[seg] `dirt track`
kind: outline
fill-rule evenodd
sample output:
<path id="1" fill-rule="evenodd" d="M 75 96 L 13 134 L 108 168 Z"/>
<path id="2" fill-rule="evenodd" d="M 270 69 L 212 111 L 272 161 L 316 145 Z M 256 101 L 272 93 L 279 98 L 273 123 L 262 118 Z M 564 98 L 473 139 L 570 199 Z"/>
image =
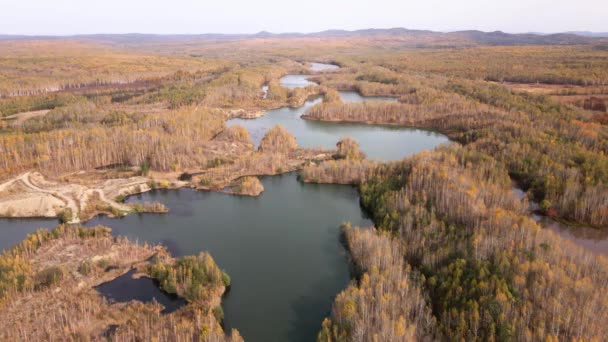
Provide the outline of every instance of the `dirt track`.
<path id="1" fill-rule="evenodd" d="M 0 215 L 12 217 L 57 217 L 63 210 L 70 209 L 73 214 L 70 223 L 80 223 L 80 213 L 87 208 L 89 200 L 94 194 L 98 194 L 98 198 L 103 204 L 121 211 L 131 211 L 130 207 L 114 200 L 115 197 L 149 190 L 148 183 L 149 179 L 144 177 L 134 177 L 126 179 L 107 180 L 90 186 L 78 184 L 62 184 L 45 180 L 43 176 L 37 172 L 26 172 L 0 185 Z"/>

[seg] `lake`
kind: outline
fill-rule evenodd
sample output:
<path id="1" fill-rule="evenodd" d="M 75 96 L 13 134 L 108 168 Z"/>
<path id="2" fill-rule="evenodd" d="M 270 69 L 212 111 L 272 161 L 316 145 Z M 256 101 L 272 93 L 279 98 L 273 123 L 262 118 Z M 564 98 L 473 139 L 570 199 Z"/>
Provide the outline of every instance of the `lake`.
<path id="1" fill-rule="evenodd" d="M 449 142 L 448 138 L 441 134 L 426 130 L 403 127 L 372 125 L 353 123 L 341 123 L 304 120 L 301 117 L 307 110 L 323 100 L 317 99 L 306 101 L 303 107 L 294 108 L 286 107 L 267 111 L 266 115 L 255 119 L 233 119 L 228 121 L 226 125 L 241 125 L 247 129 L 256 148 L 265 134 L 269 129 L 278 124 L 282 126 L 295 136 L 300 147 L 334 149 L 338 141 L 344 137 L 350 137 L 358 142 L 362 151 L 367 155 L 368 159 L 380 161 L 385 160 L 398 160 L 426 149 L 430 150 L 441 144 Z M 344 102 L 383 101 L 397 101 L 393 98 L 379 97 L 364 97 L 355 92 L 339 92 Z"/>
<path id="2" fill-rule="evenodd" d="M 226 329 L 237 328 L 247 341 L 314 341 L 323 319 L 329 315 L 333 298 L 348 285 L 350 278 L 347 253 L 339 241 L 339 226 L 348 221 L 354 225 L 368 227 L 373 224 L 360 208 L 358 191 L 352 186 L 306 184 L 299 182 L 295 173 L 284 175 L 260 178 L 266 190 L 258 197 L 236 196 L 188 189 L 172 190 L 157 190 L 128 198 L 129 202 L 161 202 L 170 209 L 169 214 L 133 214 L 120 219 L 97 217 L 85 224 L 91 226 L 100 224 L 113 228 L 113 234 L 125 236 L 135 241 L 164 244 L 175 256 L 195 255 L 203 251 L 209 251 L 219 266 L 232 277 L 232 285 L 223 302 Z M 263 117 L 251 120 L 237 119 L 228 121 L 229 125 L 240 124 L 246 126 L 256 146 L 268 129 L 279 123 L 295 135 L 299 146 L 333 148 L 340 138 L 348 136 L 356 139 L 370 160 L 396 160 L 449 141 L 444 135 L 423 130 L 359 124 L 331 123 L 301 120 L 300 116 L 321 99 L 307 100 L 303 107 L 271 110 Z M 174 310 L 176 303 L 162 296 L 162 292 L 150 288 L 150 279 L 134 280 L 127 274 L 101 286 L 106 295 L 120 301 L 130 298 L 146 301 L 156 298 Z M 40 227 L 54 227 L 58 222 L 54 219 L 0 219 L 0 248 L 4 249 L 20 241 L 29 233 Z M 287 75 L 281 81 L 285 87 L 299 87 L 311 84 L 306 75 Z M 385 97 L 365 98 L 354 92 L 340 92 L 344 102 L 379 101 L 396 101 Z M 142 294 L 132 293 L 140 282 L 149 288 Z"/>
<path id="3" fill-rule="evenodd" d="M 99 285 L 94 288 L 111 303 L 118 302 L 128 302 L 132 300 L 136 300 L 146 303 L 155 301 L 161 304 L 165 307 L 161 313 L 166 314 L 173 312 L 187 304 L 186 300 L 173 294 L 170 294 L 160 289 L 156 281 L 148 277 L 133 278 L 136 272 L 134 269 L 108 282 Z"/>
<path id="4" fill-rule="evenodd" d="M 196 255 L 202 251 L 209 251 L 220 267 L 228 272 L 232 279 L 232 287 L 223 302 L 226 329 L 237 328 L 247 341 L 309 341 L 314 339 L 322 321 L 329 313 L 334 296 L 348 285 L 350 278 L 347 254 L 339 241 L 339 226 L 345 222 L 367 227 L 373 225 L 360 208 L 358 191 L 352 186 L 306 184 L 299 182 L 295 173 L 260 178 L 266 190 L 258 197 L 238 196 L 187 189 L 171 190 L 158 190 L 130 197 L 127 202 L 163 202 L 170 210 L 168 214 L 132 214 L 120 219 L 97 217 L 85 224 L 90 227 L 100 224 L 112 228 L 113 234 L 127 237 L 134 241 L 164 244 L 175 256 Z M 34 219 L 28 220 L 0 219 L 0 228 L 3 237 L 0 247 L 5 248 L 23 239 L 27 233 L 41 227 L 52 228 L 59 223 L 53 219 Z M 158 297 L 161 292 L 148 289 L 141 295 L 134 295 L 130 284 L 134 281 L 126 276 L 105 284 L 102 289 L 106 295 L 114 296 L 116 301 L 123 301 L 131 295 L 133 299 L 149 301 L 151 296 Z M 157 301 L 174 305 L 166 297 L 160 296 Z M 117 284 L 123 287 L 122 292 L 116 289 Z"/>
<path id="5" fill-rule="evenodd" d="M 100 224 L 111 227 L 114 234 L 126 236 L 133 240 L 165 244 L 176 256 L 195 255 L 202 251 L 209 251 L 219 266 L 232 277 L 232 286 L 223 303 L 226 328 L 238 328 L 246 341 L 310 341 L 314 339 L 322 321 L 329 313 L 333 297 L 347 286 L 350 278 L 347 254 L 339 241 L 339 227 L 344 222 L 367 227 L 373 224 L 360 209 L 357 189 L 349 186 L 304 184 L 298 181 L 295 173 L 261 178 L 265 190 L 260 197 L 237 196 L 186 189 L 176 190 L 158 190 L 128 198 L 130 202 L 160 201 L 171 210 L 165 215 L 148 214 L 130 215 L 121 219 L 99 217 L 87 223 L 88 226 Z"/>

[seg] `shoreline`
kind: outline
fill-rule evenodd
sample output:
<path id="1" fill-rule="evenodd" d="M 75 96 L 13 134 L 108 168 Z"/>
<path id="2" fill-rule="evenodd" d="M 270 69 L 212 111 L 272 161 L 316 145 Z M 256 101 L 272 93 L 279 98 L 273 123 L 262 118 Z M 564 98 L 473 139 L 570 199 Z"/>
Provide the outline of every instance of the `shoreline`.
<path id="1" fill-rule="evenodd" d="M 50 179 L 36 171 L 28 171 L 12 178 L 0 185 L 0 217 L 10 219 L 55 218 L 70 224 L 84 223 L 100 215 L 116 218 L 135 213 L 165 213 L 169 211 L 161 204 L 154 203 L 142 204 L 127 204 L 123 202 L 126 198 L 158 189 L 178 190 L 184 188 L 189 188 L 199 191 L 217 192 L 238 196 L 259 196 L 264 188 L 236 190 L 243 179 L 279 175 L 297 171 L 314 161 L 322 161 L 332 159 L 331 151 L 321 151 L 300 148 L 278 169 L 265 172 L 257 172 L 260 170 L 237 170 L 230 172 L 223 166 L 192 173 L 197 174 L 189 181 L 181 181 L 175 172 L 153 172 L 150 177 L 138 176 L 102 180 L 103 171 L 79 171 L 78 176 L 93 176 L 93 184 L 83 184 L 84 182 L 73 181 L 63 184 L 58 181 L 62 176 Z M 202 186 L 202 180 L 211 175 L 211 184 Z M 231 176 L 227 179 L 223 179 L 223 172 L 228 172 Z M 64 216 L 68 209 L 70 213 L 69 217 Z M 213 172 L 218 174 L 214 180 Z"/>
<path id="2" fill-rule="evenodd" d="M 299 117 L 304 120 L 311 121 L 323 122 L 341 124 L 339 123 L 348 124 L 356 124 L 374 126 L 383 127 L 398 128 L 419 130 L 433 133 L 445 136 L 452 143 L 458 143 L 458 141 L 452 138 L 449 133 L 443 132 L 437 129 L 432 128 L 423 126 L 410 125 L 406 125 L 399 123 L 379 123 L 372 121 L 363 121 L 343 119 L 322 119 L 310 116 L 308 114 L 304 114 Z"/>

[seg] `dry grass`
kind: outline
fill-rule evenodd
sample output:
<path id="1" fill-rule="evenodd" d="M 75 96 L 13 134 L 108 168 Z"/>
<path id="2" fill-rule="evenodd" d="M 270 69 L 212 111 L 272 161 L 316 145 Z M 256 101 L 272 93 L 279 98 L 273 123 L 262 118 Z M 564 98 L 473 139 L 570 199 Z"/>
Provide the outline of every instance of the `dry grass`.
<path id="1" fill-rule="evenodd" d="M 109 327 L 118 326 L 113 336 L 116 340 L 148 340 L 152 339 L 171 340 L 177 339 L 218 341 L 222 340 L 241 341 L 236 331 L 232 337 L 224 337 L 222 329 L 214 317 L 209 306 L 216 306 L 224 290 L 222 287 L 208 289 L 210 302 L 192 303 L 177 311 L 167 315 L 161 315 L 162 306 L 158 304 L 134 302 L 112 304 L 103 299 L 93 287 L 123 274 L 133 267 L 144 270 L 148 259 L 154 255 L 168 263 L 173 260 L 162 247 L 135 244 L 123 238 L 114 238 L 109 234 L 109 230 L 98 226 L 95 234 L 82 237 L 77 228 L 62 227 L 54 232 L 55 236 L 42 242 L 38 248 L 28 247 L 37 239 L 29 238 L 22 246 L 21 259 L 29 269 L 32 281 L 36 282 L 40 275 L 51 271 L 61 275 L 50 284 L 33 284 L 29 289 L 12 292 L 2 300 L 0 310 L 3 318 L 0 322 L 0 339 L 5 340 L 105 340 Z M 82 265 L 88 265 L 86 273 Z"/>

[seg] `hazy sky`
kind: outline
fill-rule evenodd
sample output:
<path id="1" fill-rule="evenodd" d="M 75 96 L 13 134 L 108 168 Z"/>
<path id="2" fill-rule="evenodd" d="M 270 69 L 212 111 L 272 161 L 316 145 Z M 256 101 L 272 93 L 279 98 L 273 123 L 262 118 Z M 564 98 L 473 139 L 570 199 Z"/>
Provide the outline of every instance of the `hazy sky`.
<path id="1" fill-rule="evenodd" d="M 501 30 L 509 32 L 558 32 L 578 30 L 608 31 L 608 0 L 380 0 L 212 0 L 97 0 L 0 0 L 0 34 L 44 34 L 55 35 L 97 33 L 254 33 L 264 30 L 274 32 L 314 32 L 329 29 L 348 29 L 400 27 L 446 31 L 469 29 L 477 29 L 487 31 Z"/>

